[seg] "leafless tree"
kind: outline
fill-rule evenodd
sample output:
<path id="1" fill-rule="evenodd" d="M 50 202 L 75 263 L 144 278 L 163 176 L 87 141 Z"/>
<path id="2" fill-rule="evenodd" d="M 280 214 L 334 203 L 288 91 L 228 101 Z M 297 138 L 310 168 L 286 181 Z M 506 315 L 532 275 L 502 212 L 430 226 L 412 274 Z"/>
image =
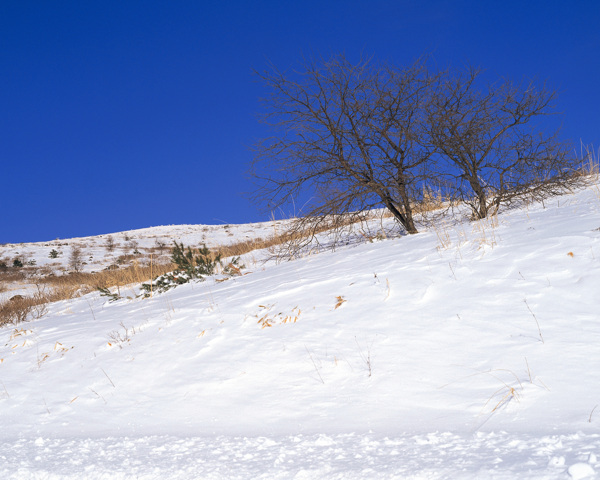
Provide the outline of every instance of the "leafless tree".
<path id="1" fill-rule="evenodd" d="M 72 249 L 69 258 L 69 267 L 73 272 L 77 273 L 81 272 L 84 264 L 83 261 L 83 255 L 82 250 L 79 246 L 75 245 Z"/>
<path id="2" fill-rule="evenodd" d="M 485 85 L 480 69 L 431 71 L 423 58 L 402 69 L 365 58 L 353 64 L 341 54 L 326 60 L 305 60 L 298 71 L 282 72 L 274 67 L 259 75 L 271 93 L 264 101 L 266 112 L 263 119 L 276 133 L 258 144 L 251 174 L 260 182 L 256 198 L 272 210 L 291 205 L 302 205 L 288 235 L 296 247 L 314 240 L 316 233 L 327 230 L 335 232 L 369 218 L 375 208 L 384 207 L 409 234 L 416 233 L 415 212 L 421 214 L 424 197 L 431 194 L 431 187 L 443 186 L 446 199 L 458 199 L 470 206 L 474 218 L 483 218 L 498 211 L 500 207 L 524 199 L 540 199 L 563 192 L 582 182 L 577 159 L 566 144 L 560 141 L 557 129 L 547 133 L 556 93 L 545 86 L 538 88 L 533 82 L 521 86 L 505 80 Z"/>
<path id="3" fill-rule="evenodd" d="M 158 239 L 156 239 L 155 242 L 155 249 L 156 247 L 159 251 L 159 255 L 162 255 L 165 249 L 166 249 L 166 245 L 165 241 Z"/>
<path id="4" fill-rule="evenodd" d="M 470 206 L 474 218 L 483 218 L 497 212 L 499 208 L 525 196 L 539 199 L 551 195 L 561 193 L 578 182 L 577 160 L 567 145 L 559 141 L 557 129 L 546 135 L 549 123 L 545 118 L 552 113 L 556 92 L 548 89 L 545 85 L 539 88 L 532 82 L 524 85 L 517 85 L 507 80 L 482 86 L 482 71 L 473 67 L 463 71 L 455 70 L 447 73 L 438 85 L 427 106 L 428 114 L 425 123 L 430 141 L 449 164 L 443 170 L 454 178 L 452 183 L 459 198 Z"/>
<path id="5" fill-rule="evenodd" d="M 421 60 L 402 70 L 364 58 L 354 64 L 340 54 L 328 60 L 305 60 L 298 71 L 282 72 L 274 68 L 259 75 L 271 93 L 264 101 L 267 112 L 263 120 L 277 131 L 276 135 L 257 144 L 252 173 L 259 181 L 257 199 L 273 210 L 293 202 L 301 205 L 299 226 L 308 226 L 314 231 L 364 218 L 372 208 L 385 207 L 408 233 L 417 233 L 412 206 L 422 198 L 424 183 L 431 179 L 434 149 L 419 141 L 424 117 L 423 105 L 429 101 L 432 85 L 439 81 L 439 75 L 431 76 Z"/>
<path id="6" fill-rule="evenodd" d="M 105 246 L 107 250 L 107 251 L 112 252 L 115 248 L 115 242 L 112 236 L 110 234 L 106 239 Z"/>

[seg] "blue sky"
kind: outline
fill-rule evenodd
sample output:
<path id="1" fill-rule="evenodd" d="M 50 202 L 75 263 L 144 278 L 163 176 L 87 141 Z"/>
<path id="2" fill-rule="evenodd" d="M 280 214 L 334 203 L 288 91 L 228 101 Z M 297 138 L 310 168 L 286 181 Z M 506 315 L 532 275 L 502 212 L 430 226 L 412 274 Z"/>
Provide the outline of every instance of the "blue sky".
<path id="1" fill-rule="evenodd" d="M 342 52 L 353 59 L 364 53 L 398 64 L 408 63 L 428 50 L 440 66 L 478 64 L 494 75 L 545 80 L 560 92 L 557 105 L 563 113 L 563 137 L 599 146 L 600 79 L 600 3 L 596 0 L 564 1 L 401 0 L 287 1 L 24 1 L 0 2 L 0 243 L 38 241 L 106 233 L 150 226 L 191 223 L 242 223 L 269 219 L 243 194 L 253 189 L 246 173 L 252 155 L 249 146 L 270 132 L 257 120 L 263 88 L 252 72 L 266 68 L 267 60 L 284 69 L 294 65 L 304 53 L 328 54 Z"/>

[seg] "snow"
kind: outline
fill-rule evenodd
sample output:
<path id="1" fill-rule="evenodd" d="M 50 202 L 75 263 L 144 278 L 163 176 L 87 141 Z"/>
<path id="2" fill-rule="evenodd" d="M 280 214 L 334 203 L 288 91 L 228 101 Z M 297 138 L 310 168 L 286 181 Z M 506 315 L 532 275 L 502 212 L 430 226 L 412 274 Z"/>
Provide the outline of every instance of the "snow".
<path id="1" fill-rule="evenodd" d="M 582 434 L 540 437 L 502 432 L 461 435 L 446 432 L 388 437 L 374 434 L 296 435 L 281 437 L 252 437 L 232 436 L 198 437 L 161 436 L 86 438 L 19 440 L 1 445 L 2 478 L 11 479 L 31 478 L 36 479 L 80 478 L 99 479 L 154 479 L 158 478 L 181 479 L 323 479 L 344 480 L 381 478 L 392 479 L 480 479 L 485 478 L 502 479 L 529 478 L 533 479 L 570 478 L 576 479 L 595 478 L 596 461 L 588 463 L 590 450 L 599 450 L 600 436 Z M 574 462 L 566 471 L 565 456 Z"/>
<path id="2" fill-rule="evenodd" d="M 131 285 L 130 298 L 111 303 L 96 293 L 51 305 L 45 318 L 0 330 L 0 478 L 61 478 L 354 479 L 597 478 L 600 449 L 600 376 L 598 287 L 600 283 L 600 195 L 597 185 L 575 194 L 505 212 L 496 219 L 471 223 L 457 218 L 418 234 L 353 245 L 287 262 L 261 261 L 261 251 L 245 259 L 245 275 L 222 282 L 213 279 L 181 286 L 150 299 L 134 298 L 140 288 Z M 270 223 L 203 230 L 203 226 L 157 227 L 136 233 L 140 245 L 156 237 L 209 245 L 267 235 L 275 227 Z M 50 248 L 44 243 L 4 246 L 0 257 L 26 250 L 41 262 Z M 86 240 L 99 268 L 112 260 L 101 249 L 106 237 Z"/>

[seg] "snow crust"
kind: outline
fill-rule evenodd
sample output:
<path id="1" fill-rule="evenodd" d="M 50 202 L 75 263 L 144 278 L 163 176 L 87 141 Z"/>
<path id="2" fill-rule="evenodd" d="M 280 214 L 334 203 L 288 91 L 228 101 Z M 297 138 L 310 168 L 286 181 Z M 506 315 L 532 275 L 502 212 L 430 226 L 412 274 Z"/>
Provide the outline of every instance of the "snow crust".
<path id="1" fill-rule="evenodd" d="M 582 434 L 547 436 L 535 436 L 502 432 L 461 435 L 446 432 L 415 435 L 384 437 L 373 434 L 297 435 L 282 437 L 197 437 L 161 436 L 52 439 L 21 440 L 0 445 L 2 451 L 0 473 L 4 479 L 140 479 L 205 479 L 210 480 L 263 479 L 300 480 L 437 479 L 441 478 L 462 480 L 493 479 L 577 479 L 596 478 L 597 461 L 587 452 L 600 450 L 600 436 Z M 574 462 L 567 470 L 567 461 Z"/>
<path id="2" fill-rule="evenodd" d="M 213 279 L 183 286 L 147 300 L 135 297 L 139 287 L 130 286 L 130 298 L 111 303 L 96 293 L 51 305 L 49 314 L 40 320 L 0 330 L 0 478 L 293 478 L 297 479 L 460 478 L 597 478 L 600 449 L 600 311 L 600 190 L 595 186 L 576 194 L 506 212 L 496 219 L 477 222 L 455 221 L 413 235 L 354 245 L 284 263 L 262 262 L 259 252 L 246 262 L 246 275 L 221 282 Z M 40 258 L 48 256 L 43 243 L 5 248 L 27 248 Z M 262 236 L 271 226 L 247 226 L 245 235 Z"/>

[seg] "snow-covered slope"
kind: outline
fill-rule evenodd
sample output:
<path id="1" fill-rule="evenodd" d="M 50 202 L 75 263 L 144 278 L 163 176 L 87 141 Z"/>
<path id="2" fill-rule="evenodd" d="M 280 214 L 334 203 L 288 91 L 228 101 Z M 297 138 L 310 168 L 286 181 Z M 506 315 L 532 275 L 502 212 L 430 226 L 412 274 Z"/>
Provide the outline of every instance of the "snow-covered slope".
<path id="1" fill-rule="evenodd" d="M 574 195 L 504 213 L 494 221 L 448 224 L 419 234 L 348 247 L 290 262 L 249 265 L 245 275 L 222 282 L 212 280 L 186 285 L 149 299 L 120 300 L 111 304 L 96 294 L 52 305 L 44 319 L 0 330 L 0 476 L 9 478 L 595 478 L 600 449 L 600 327 L 600 196 L 595 186 Z"/>
<path id="2" fill-rule="evenodd" d="M 33 261 L 37 267 L 49 266 L 56 270 L 68 267 L 69 257 L 73 247 L 78 246 L 82 251 L 83 257 L 86 262 L 85 271 L 99 270 L 112 264 L 122 253 L 130 253 L 137 248 L 143 253 L 161 244 L 167 247 L 164 251 L 168 255 L 168 248 L 173 245 L 173 240 L 189 245 L 198 246 L 204 244 L 209 248 L 268 237 L 278 233 L 285 227 L 286 221 L 275 221 L 237 225 L 192 225 L 160 226 L 102 235 L 69 239 L 57 239 L 45 242 L 12 244 L 0 244 L 0 259 L 10 266 L 15 258 L 21 259 L 24 264 Z M 106 247 L 109 236 L 115 246 L 110 250 Z M 54 249 L 59 255 L 55 258 L 50 258 L 49 254 Z"/>

